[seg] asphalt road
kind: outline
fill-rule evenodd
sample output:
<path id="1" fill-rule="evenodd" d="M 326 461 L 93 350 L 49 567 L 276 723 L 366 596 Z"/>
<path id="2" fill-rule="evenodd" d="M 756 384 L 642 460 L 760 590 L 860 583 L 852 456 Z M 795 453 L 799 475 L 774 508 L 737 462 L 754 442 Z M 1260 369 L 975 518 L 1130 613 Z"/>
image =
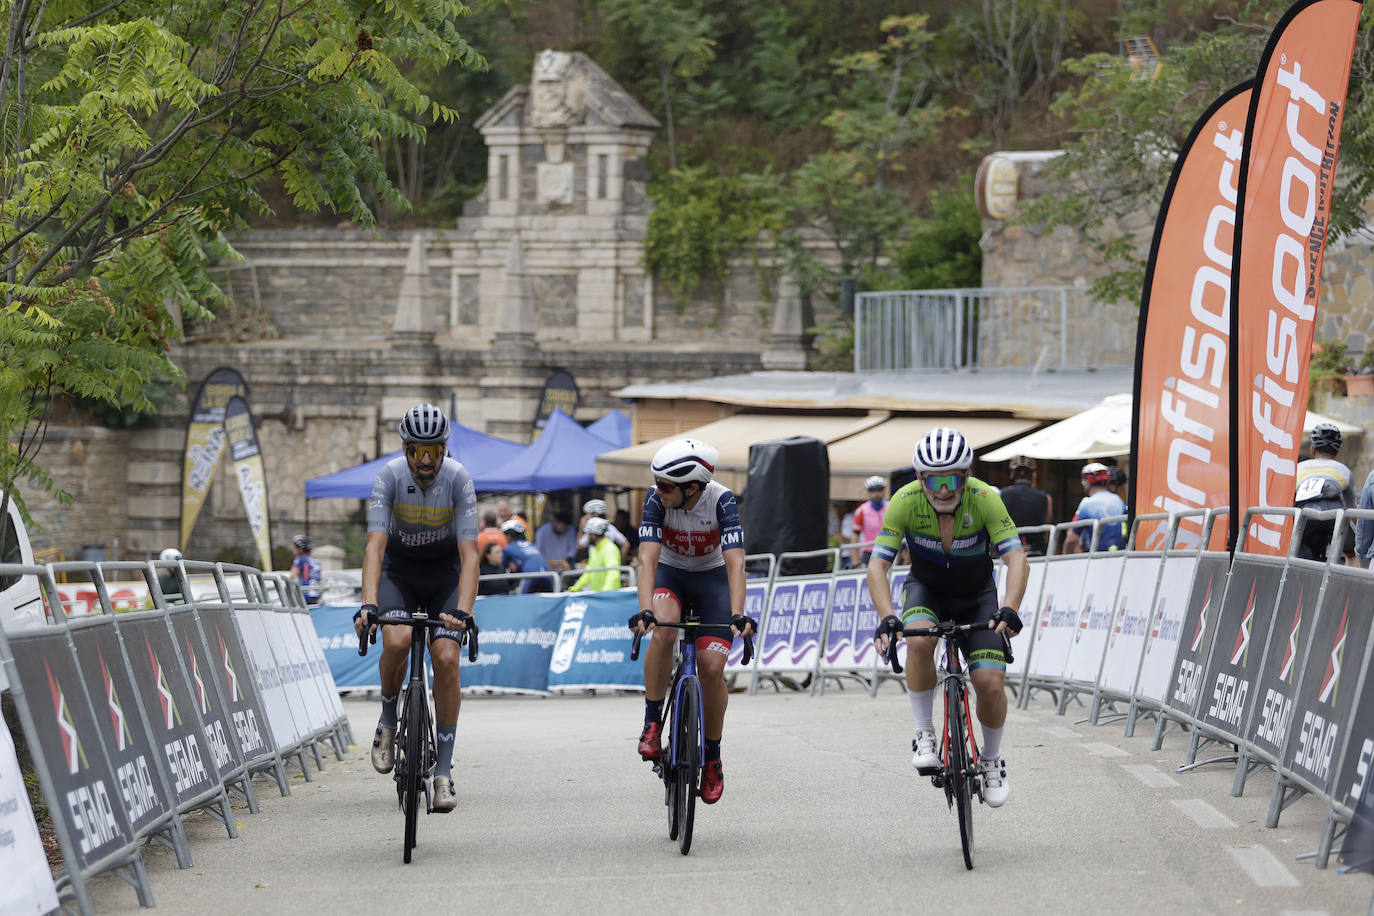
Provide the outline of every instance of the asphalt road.
<path id="1" fill-rule="evenodd" d="M 817 697 L 791 692 L 732 695 L 723 749 L 727 790 L 719 805 L 698 807 L 694 846 L 686 858 L 667 837 L 661 786 L 633 751 L 644 708 L 639 697 L 466 698 L 460 723 L 455 768 L 460 804 L 455 814 L 422 816 L 414 862 L 401 864 L 402 819 L 391 778 L 373 773 L 362 745 L 306 782 L 297 776 L 289 798 L 259 779 L 260 815 L 240 810 L 238 840 L 203 814 L 187 819 L 194 867 L 181 871 L 165 849 L 144 850 L 159 912 L 270 915 L 279 913 L 380 914 L 468 911 L 483 913 L 849 913 L 937 911 L 1048 913 L 1363 913 L 1369 910 L 1374 877 L 1317 869 L 1295 856 L 1314 850 L 1324 811 L 1309 797 L 1288 808 L 1277 830 L 1263 827 L 1273 774 L 1258 773 L 1241 799 L 1229 795 L 1233 768 L 1219 765 L 1175 776 L 1187 738 L 1171 732 L 1161 752 L 1150 752 L 1150 725 L 1127 740 L 1118 725 L 1095 728 L 1055 714 L 1048 701 L 1011 714 L 1004 744 L 1012 797 L 1002 809 L 976 809 L 976 870 L 963 869 L 956 819 L 938 791 L 909 767 L 911 722 L 906 697 L 890 683 L 873 699 L 853 687 Z M 132 888 L 110 875 L 90 883 L 97 913 L 141 913 Z M 359 741 L 372 733 L 378 703 L 353 698 L 344 702 Z"/>

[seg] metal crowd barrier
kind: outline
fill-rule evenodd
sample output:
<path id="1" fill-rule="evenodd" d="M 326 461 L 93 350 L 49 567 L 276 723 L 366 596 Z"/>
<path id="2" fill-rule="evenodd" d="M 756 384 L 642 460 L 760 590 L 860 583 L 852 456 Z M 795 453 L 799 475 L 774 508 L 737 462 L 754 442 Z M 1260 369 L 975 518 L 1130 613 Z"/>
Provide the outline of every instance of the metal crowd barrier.
<path id="1" fill-rule="evenodd" d="M 154 905 L 141 855 L 141 846 L 156 842 L 173 849 L 182 868 L 193 864 L 181 818 L 202 809 L 221 822 L 231 838 L 238 834 L 228 795 L 243 797 L 252 813 L 258 811 L 252 775 L 264 771 L 286 796 L 290 790 L 282 762 L 293 758 L 308 780 L 307 753 L 323 768 L 319 745 L 331 742 L 340 760 L 351 736 L 300 589 L 287 577 L 224 564 L 161 561 L 149 562 L 56 563 L 45 566 L 0 565 L 0 575 L 36 577 L 51 623 L 0 627 L 0 661 L 44 791 L 67 869 L 54 882 L 63 906 L 91 912 L 86 880 L 111 869 L 135 888 L 141 905 Z M 110 580 L 130 576 L 146 585 L 146 597 L 121 582 L 122 598 L 112 598 Z M 65 603 L 55 577 L 75 582 L 81 599 Z M 173 577 L 180 595 L 165 595 L 159 575 Z M 214 582 L 214 595 L 205 593 L 205 581 Z"/>

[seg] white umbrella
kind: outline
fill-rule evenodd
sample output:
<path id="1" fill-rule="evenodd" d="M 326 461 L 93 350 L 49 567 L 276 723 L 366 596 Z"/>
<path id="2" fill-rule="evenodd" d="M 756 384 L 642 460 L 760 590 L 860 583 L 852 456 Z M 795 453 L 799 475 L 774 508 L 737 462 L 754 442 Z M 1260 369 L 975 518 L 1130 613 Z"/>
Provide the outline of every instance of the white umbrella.
<path id="1" fill-rule="evenodd" d="M 1004 461 L 1019 455 L 1038 459 L 1081 460 L 1130 454 L 1133 395 L 1124 393 L 1108 396 L 1098 405 L 979 456 L 983 461 L 993 462 Z M 1361 428 L 1308 411 L 1305 420 L 1304 431 L 1308 433 L 1319 423 L 1333 423 L 1345 434 L 1363 434 Z"/>

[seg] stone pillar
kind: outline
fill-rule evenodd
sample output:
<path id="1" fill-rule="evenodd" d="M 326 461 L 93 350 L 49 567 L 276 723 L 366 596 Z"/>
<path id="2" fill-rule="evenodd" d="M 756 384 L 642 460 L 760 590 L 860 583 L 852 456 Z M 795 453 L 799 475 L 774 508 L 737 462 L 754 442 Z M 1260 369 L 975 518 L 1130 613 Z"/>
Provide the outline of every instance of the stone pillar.
<path id="1" fill-rule="evenodd" d="M 766 369 L 787 370 L 805 370 L 814 335 L 807 330 L 815 323 L 809 297 L 802 296 L 794 277 L 789 273 L 784 273 L 780 282 L 772 327 L 766 347 L 761 355 L 763 365 Z"/>
<path id="2" fill-rule="evenodd" d="M 536 320 L 532 294 L 524 263 L 522 238 L 517 231 L 509 243 L 499 321 L 486 364 L 487 372 L 481 381 L 487 415 L 506 418 L 496 423 L 489 422 L 487 432 L 519 441 L 527 441 L 546 375 L 542 351 L 536 339 Z"/>
<path id="3" fill-rule="evenodd" d="M 430 281 L 426 258 L 426 239 L 423 233 L 417 232 L 412 237 L 390 337 L 395 345 L 413 347 L 435 347 L 435 324 L 434 315 L 427 296 Z"/>

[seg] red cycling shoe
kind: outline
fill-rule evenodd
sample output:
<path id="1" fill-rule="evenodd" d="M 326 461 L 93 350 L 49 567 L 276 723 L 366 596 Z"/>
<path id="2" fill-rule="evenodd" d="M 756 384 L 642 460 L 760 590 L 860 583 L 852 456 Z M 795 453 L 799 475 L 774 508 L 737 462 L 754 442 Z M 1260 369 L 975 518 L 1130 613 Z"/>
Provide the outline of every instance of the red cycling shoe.
<path id="1" fill-rule="evenodd" d="M 662 752 L 660 738 L 661 738 L 662 724 L 656 720 L 645 725 L 639 740 L 638 751 L 641 757 L 646 760 L 658 759 Z"/>
<path id="2" fill-rule="evenodd" d="M 720 799 L 723 793 L 723 768 L 720 758 L 706 762 L 702 772 L 700 795 L 703 802 L 707 804 L 714 804 Z"/>

